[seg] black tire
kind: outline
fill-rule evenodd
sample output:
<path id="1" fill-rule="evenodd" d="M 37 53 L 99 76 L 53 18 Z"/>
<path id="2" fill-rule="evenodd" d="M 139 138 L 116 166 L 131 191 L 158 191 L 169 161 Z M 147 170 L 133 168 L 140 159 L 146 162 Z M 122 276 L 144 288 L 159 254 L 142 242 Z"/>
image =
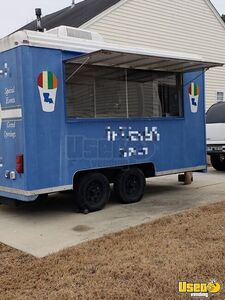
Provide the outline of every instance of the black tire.
<path id="1" fill-rule="evenodd" d="M 216 169 L 218 171 L 225 171 L 225 159 L 224 155 L 218 154 L 212 154 L 211 157 L 211 163 L 214 169 Z"/>
<path id="2" fill-rule="evenodd" d="M 139 202 L 142 198 L 143 197 L 146 183 L 145 177 L 143 173 L 140 169 L 136 168 L 129 168 L 131 169 L 124 170 L 120 172 L 115 181 L 114 186 L 114 190 L 121 203 L 125 204 L 129 204 Z"/>
<path id="3" fill-rule="evenodd" d="M 36 200 L 37 201 L 44 201 L 48 200 L 48 194 L 40 194 Z"/>
<path id="4" fill-rule="evenodd" d="M 81 179 L 76 183 L 75 184 L 75 193 L 76 201 L 77 205 L 80 210 L 92 212 L 97 211 L 103 209 L 107 202 L 108 202 L 110 195 L 110 187 L 108 179 L 103 175 L 100 173 L 92 173 L 84 175 Z"/>

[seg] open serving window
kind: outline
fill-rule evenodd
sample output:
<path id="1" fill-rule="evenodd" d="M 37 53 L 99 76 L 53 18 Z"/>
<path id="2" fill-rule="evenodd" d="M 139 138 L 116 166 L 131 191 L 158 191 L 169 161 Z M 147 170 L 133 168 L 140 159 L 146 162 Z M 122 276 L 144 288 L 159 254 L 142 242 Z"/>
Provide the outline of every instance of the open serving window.
<path id="1" fill-rule="evenodd" d="M 204 69 L 215 66 L 221 66 L 221 64 L 206 62 L 202 61 L 199 57 L 173 55 L 173 57 L 169 54 L 147 53 L 144 51 L 129 52 L 108 50 L 101 50 L 79 56 L 65 62 L 66 92 L 66 101 L 67 117 L 72 118 L 121 118 L 144 117 L 183 117 L 182 102 L 182 76 L 183 72 Z"/>

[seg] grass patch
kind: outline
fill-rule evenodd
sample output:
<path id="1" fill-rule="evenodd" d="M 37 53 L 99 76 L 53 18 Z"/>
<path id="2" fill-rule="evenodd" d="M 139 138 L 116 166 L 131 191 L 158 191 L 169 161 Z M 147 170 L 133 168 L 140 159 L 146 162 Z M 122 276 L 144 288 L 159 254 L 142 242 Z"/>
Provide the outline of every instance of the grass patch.
<path id="1" fill-rule="evenodd" d="M 91 299 L 104 299 L 108 300 L 123 299 L 159 300 L 170 299 L 191 299 L 187 297 L 178 295 L 178 280 L 207 282 L 215 278 L 225 288 L 225 202 L 191 210 L 169 217 L 165 217 L 153 222 L 133 228 L 73 247 L 47 257 L 38 259 L 0 243 L 0 299 L 30 299 Z M 225 299 L 223 290 L 215 299 Z"/>

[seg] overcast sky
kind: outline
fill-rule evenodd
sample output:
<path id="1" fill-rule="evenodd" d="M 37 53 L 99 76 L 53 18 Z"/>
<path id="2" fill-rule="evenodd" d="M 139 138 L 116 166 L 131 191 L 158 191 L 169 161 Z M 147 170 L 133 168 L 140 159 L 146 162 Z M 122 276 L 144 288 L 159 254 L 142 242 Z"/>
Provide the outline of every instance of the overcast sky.
<path id="1" fill-rule="evenodd" d="M 50 1 L 42 0 L 0 0 L 1 2 L 0 7 L 1 11 L 0 22 L 0 38 L 12 32 L 33 20 L 35 18 L 34 11 L 37 6 L 42 8 L 43 15 L 45 15 L 70 5 L 72 2 L 72 0 L 48 0 Z M 225 13 L 225 0 L 212 0 L 212 2 L 220 13 Z M 76 0 L 76 4 L 77 3 L 83 0 Z M 186 1 L 188 0 L 183 0 Z"/>

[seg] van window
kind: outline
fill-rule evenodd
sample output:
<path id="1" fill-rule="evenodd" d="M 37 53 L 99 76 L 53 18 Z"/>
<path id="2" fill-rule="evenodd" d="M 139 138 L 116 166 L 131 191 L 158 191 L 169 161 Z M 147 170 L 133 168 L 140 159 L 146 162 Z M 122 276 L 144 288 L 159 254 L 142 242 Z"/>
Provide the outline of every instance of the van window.
<path id="1" fill-rule="evenodd" d="M 206 122 L 207 124 L 218 123 L 225 123 L 225 102 L 219 102 L 211 106 L 207 112 L 206 117 Z"/>
<path id="2" fill-rule="evenodd" d="M 179 117 L 183 116 L 182 103 L 182 78 L 181 74 L 150 71 L 135 70 L 85 65 L 81 66 L 76 64 L 66 64 L 65 69 L 66 81 L 65 85 L 66 91 L 66 105 L 67 117 L 72 118 L 121 118 L 144 117 L 166 117 L 170 116 Z"/>

